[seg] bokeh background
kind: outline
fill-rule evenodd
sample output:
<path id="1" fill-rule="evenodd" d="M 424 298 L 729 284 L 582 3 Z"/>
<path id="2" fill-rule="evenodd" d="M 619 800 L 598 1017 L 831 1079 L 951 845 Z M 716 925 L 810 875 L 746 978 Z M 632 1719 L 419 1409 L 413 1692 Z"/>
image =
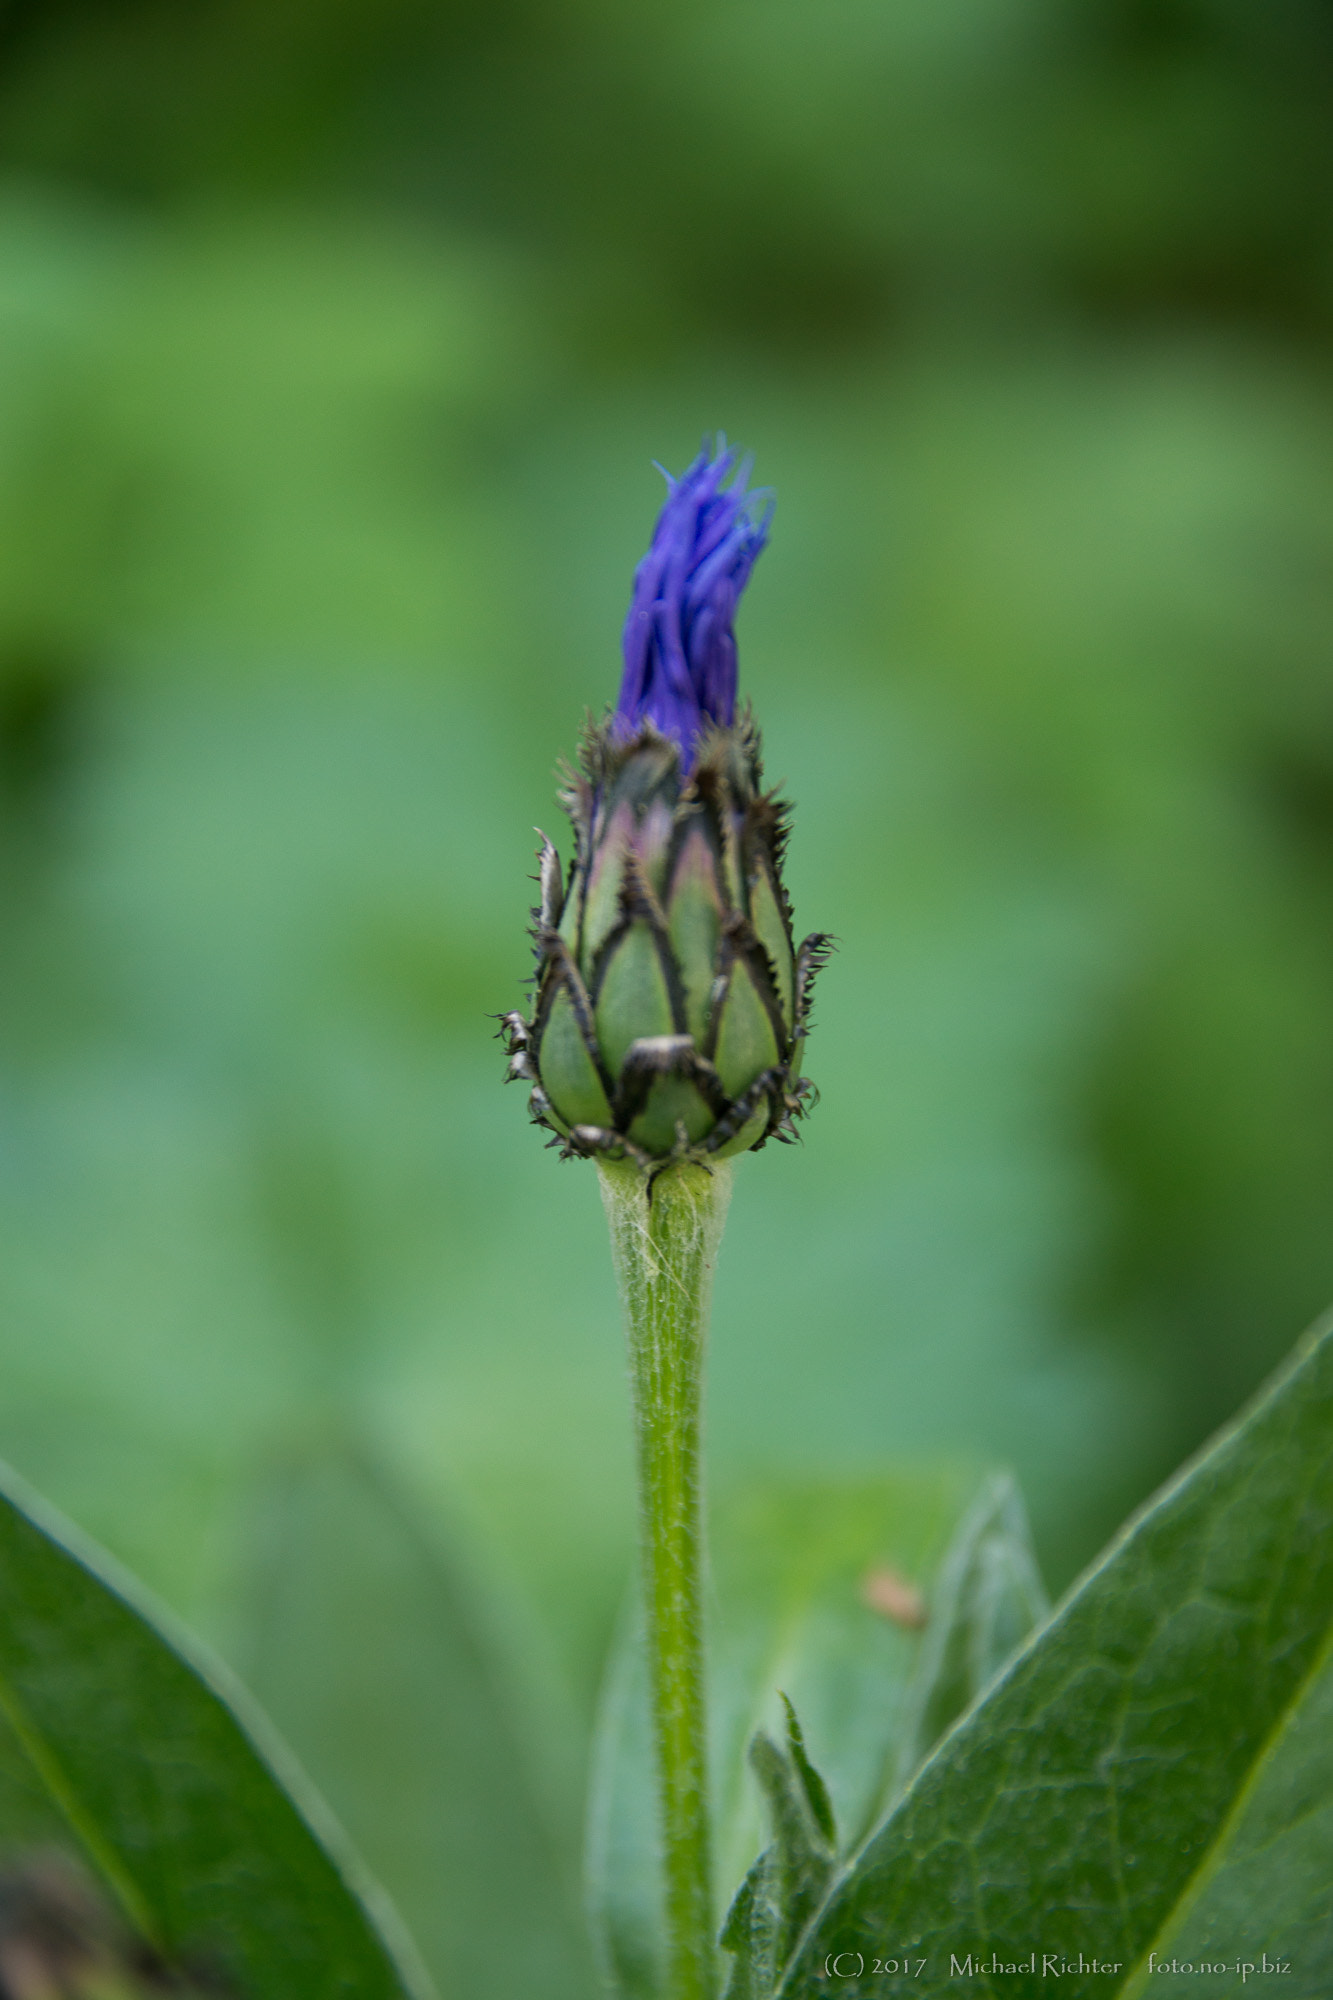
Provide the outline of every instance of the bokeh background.
<path id="1" fill-rule="evenodd" d="M 751 447 L 779 512 L 741 618 L 742 672 L 798 815 L 791 869 L 799 924 L 837 932 L 809 1061 L 824 1097 L 800 1154 L 773 1148 L 742 1166 L 718 1291 L 711 1413 L 715 1484 L 941 1460 L 1016 1467 L 1054 1586 L 1258 1381 L 1333 1292 L 1333 18 L 1326 0 L 616 0 L 8 0 L 0 31 L 0 1451 L 207 1635 L 255 1686 L 408 1915 L 447 1992 L 567 1999 L 590 1990 L 577 1919 L 577 1836 L 589 1715 L 632 1544 L 618 1323 L 591 1170 L 546 1155 L 501 1075 L 489 1014 L 519 1001 L 535 822 L 556 832 L 552 764 L 616 688 L 618 626 L 661 483 L 717 427 Z"/>

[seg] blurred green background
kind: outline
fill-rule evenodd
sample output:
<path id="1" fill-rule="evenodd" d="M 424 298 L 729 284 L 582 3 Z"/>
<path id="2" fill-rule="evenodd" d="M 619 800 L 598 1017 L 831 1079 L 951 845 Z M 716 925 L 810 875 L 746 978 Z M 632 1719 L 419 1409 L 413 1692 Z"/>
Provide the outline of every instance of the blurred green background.
<path id="1" fill-rule="evenodd" d="M 1056 1586 L 1253 1385 L 1333 1292 L 1333 9 L 1323 0 L 672 0 L 378 0 L 11 0 L 0 21 L 0 1450 L 212 1638 L 255 1686 L 406 1912 L 448 1992 L 566 1999 L 589 1990 L 577 1925 L 577 1834 L 589 1714 L 631 1547 L 627 1428 L 616 1309 L 591 1170 L 543 1154 L 484 1017 L 519 1001 L 535 822 L 557 832 L 551 766 L 616 687 L 619 621 L 662 489 L 651 460 L 679 467 L 715 426 L 752 448 L 780 507 L 741 619 L 742 673 L 798 816 L 791 866 L 799 927 L 837 932 L 808 1063 L 824 1095 L 803 1147 L 743 1163 L 718 1289 L 710 1419 L 715 1485 L 943 1458 L 1016 1467 Z"/>

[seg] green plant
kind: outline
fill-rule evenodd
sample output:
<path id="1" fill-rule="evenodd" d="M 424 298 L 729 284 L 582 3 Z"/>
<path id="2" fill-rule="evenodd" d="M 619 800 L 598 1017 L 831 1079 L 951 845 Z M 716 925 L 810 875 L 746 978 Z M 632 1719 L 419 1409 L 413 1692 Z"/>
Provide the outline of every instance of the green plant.
<path id="1" fill-rule="evenodd" d="M 535 1112 L 564 1151 L 596 1160 L 627 1314 L 639 1450 L 644 1588 L 609 1668 L 589 1814 L 590 1903 L 603 1977 L 626 2000 L 796 2000 L 950 1990 L 1108 1994 L 1232 1992 L 1273 1975 L 1284 1993 L 1323 1994 L 1333 1971 L 1333 1452 L 1333 1330 L 1317 1331 L 1263 1395 L 1126 1528 L 1050 1615 L 1012 1484 L 945 1471 L 754 1490 L 718 1513 L 711 1598 L 706 1586 L 699 1425 L 709 1287 L 737 1155 L 789 1128 L 810 1099 L 798 1073 L 820 938 L 794 951 L 779 870 L 782 816 L 761 790 L 754 733 L 735 721 L 730 616 L 764 529 L 714 478 L 725 561 L 694 598 L 678 579 L 675 603 L 701 615 L 683 684 L 631 623 L 633 676 L 617 719 L 590 738 L 570 884 L 545 848 L 534 1016 L 508 1020 L 512 1072 L 532 1080 Z M 123 1576 L 11 1479 L 0 1490 L 0 1839 L 24 1863 L 0 1872 L 0 1982 L 17 1995 L 170 1993 L 373 1998 L 426 1992 L 411 1946 L 247 1698 Z M 636 610 L 671 601 L 662 565 L 642 573 Z M 75 1852 L 99 1893 L 40 1857 Z M 30 1941 L 41 1923 L 49 1945 L 37 1987 Z"/>

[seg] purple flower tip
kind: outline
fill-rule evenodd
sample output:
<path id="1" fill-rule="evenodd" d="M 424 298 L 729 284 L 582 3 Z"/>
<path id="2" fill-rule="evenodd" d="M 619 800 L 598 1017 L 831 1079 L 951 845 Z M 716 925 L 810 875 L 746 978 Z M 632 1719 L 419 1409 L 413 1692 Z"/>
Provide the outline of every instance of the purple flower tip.
<path id="1" fill-rule="evenodd" d="M 711 725 L 729 726 L 735 719 L 737 659 L 733 622 L 739 597 L 767 538 L 772 502 L 756 515 L 755 496 L 744 492 L 751 465 L 720 439 L 711 454 L 708 446 L 678 479 L 665 473 L 669 490 L 649 550 L 637 568 L 623 639 L 624 671 L 615 722 L 627 733 L 646 720 L 680 744 L 684 769 L 692 765 L 697 739 Z"/>

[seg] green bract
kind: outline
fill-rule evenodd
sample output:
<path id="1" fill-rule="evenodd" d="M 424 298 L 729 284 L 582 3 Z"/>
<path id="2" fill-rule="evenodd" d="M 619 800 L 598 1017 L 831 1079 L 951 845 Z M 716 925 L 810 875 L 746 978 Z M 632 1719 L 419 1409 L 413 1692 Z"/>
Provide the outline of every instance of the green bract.
<path id="1" fill-rule="evenodd" d="M 668 1161 L 722 1157 L 760 1145 L 771 1136 L 787 1141 L 814 1093 L 799 1071 L 814 975 L 828 950 L 828 938 L 815 933 L 796 950 L 781 872 L 787 809 L 763 787 L 758 733 L 747 716 L 705 735 L 687 775 L 677 743 L 647 723 L 623 736 L 615 723 L 590 727 L 562 800 L 575 828 L 575 852 L 566 888 L 557 851 L 544 839 L 540 861 L 541 905 L 534 915 L 538 968 L 533 1019 L 507 1015 L 511 1074 L 532 1080 L 532 1115 L 555 1132 L 567 1155 L 633 1157 L 648 1170 Z"/>

